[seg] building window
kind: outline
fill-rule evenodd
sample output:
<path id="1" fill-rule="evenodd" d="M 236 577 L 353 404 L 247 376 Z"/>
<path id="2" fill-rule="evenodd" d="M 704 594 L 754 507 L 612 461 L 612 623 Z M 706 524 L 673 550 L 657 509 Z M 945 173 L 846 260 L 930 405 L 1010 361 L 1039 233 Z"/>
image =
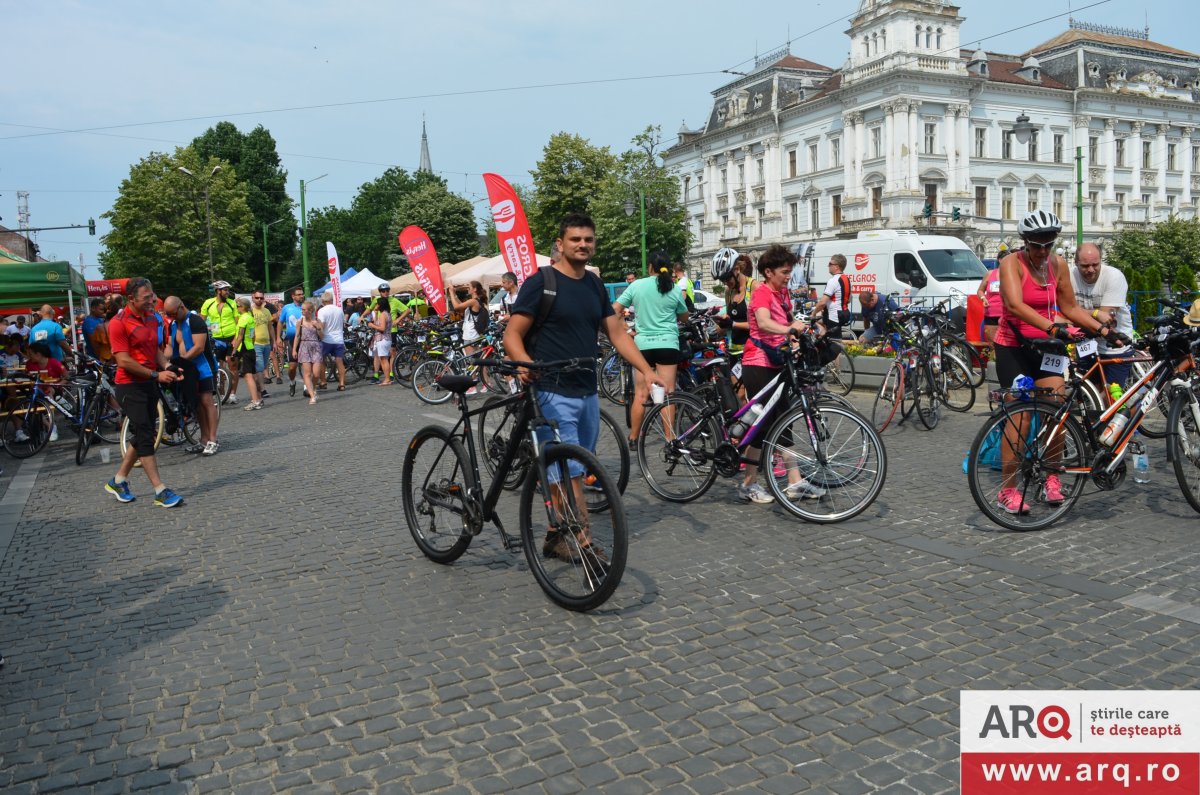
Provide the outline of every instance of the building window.
<path id="1" fill-rule="evenodd" d="M 1170 215 L 1174 215 L 1176 206 L 1176 196 L 1170 193 L 1167 197 L 1167 202 L 1168 212 Z"/>
<path id="2" fill-rule="evenodd" d="M 1012 150 L 1013 136 L 1013 132 L 1010 130 L 1006 130 L 1002 132 L 1002 159 L 1011 160 L 1013 156 Z"/>
<path id="3" fill-rule="evenodd" d="M 932 49 L 932 32 L 930 27 L 926 27 L 925 32 L 925 49 Z"/>
<path id="4" fill-rule="evenodd" d="M 987 196 L 987 187 L 983 186 L 975 186 L 975 200 L 974 215 L 983 217 L 988 215 Z"/>
<path id="5" fill-rule="evenodd" d="M 1115 139 L 1115 149 L 1114 166 L 1120 168 L 1125 166 L 1125 139 Z"/>
<path id="6" fill-rule="evenodd" d="M 1144 169 L 1152 169 L 1152 145 L 1150 141 L 1145 141 L 1142 143 L 1141 166 Z M 1123 165 L 1123 163 L 1118 159 L 1118 165 Z"/>
<path id="7" fill-rule="evenodd" d="M 935 46 L 940 51 L 942 47 L 942 40 L 943 30 L 939 27 L 936 32 Z"/>
<path id="8" fill-rule="evenodd" d="M 1039 158 L 1038 148 L 1039 144 L 1039 135 L 1036 130 L 1031 132 L 1030 140 L 1028 144 L 1028 160 L 1031 162 L 1037 162 Z"/>
<path id="9" fill-rule="evenodd" d="M 841 202 L 842 198 L 841 194 L 834 194 L 831 198 L 831 210 L 832 216 L 831 221 L 831 225 L 836 226 L 840 226 L 842 223 L 842 211 Z"/>
<path id="10" fill-rule="evenodd" d="M 797 150 L 793 148 L 788 150 L 787 154 L 788 160 L 788 174 L 789 178 L 797 176 Z"/>
<path id="11" fill-rule="evenodd" d="M 809 173 L 817 171 L 818 161 L 817 143 L 810 143 L 807 148 L 808 166 Z"/>
<path id="12" fill-rule="evenodd" d="M 796 201 L 789 204 L 790 230 L 793 232 L 798 232 L 799 230 L 798 214 L 799 210 L 799 205 Z"/>
<path id="13" fill-rule="evenodd" d="M 1125 193 L 1121 192 L 1117 192 L 1115 195 L 1115 200 L 1118 206 L 1117 213 L 1117 220 L 1125 220 Z"/>
<path id="14" fill-rule="evenodd" d="M 925 202 L 929 207 L 931 211 L 931 215 L 929 219 L 929 225 L 937 225 L 937 218 L 935 214 L 938 210 L 938 196 L 937 185 L 932 183 L 926 183 L 924 186 Z"/>
<path id="15" fill-rule="evenodd" d="M 757 230 L 757 237 L 761 239 L 763 237 L 764 229 L 764 223 L 765 209 L 759 208 L 757 211 L 757 222 L 756 226 Z"/>
<path id="16" fill-rule="evenodd" d="M 974 129 L 974 156 L 977 158 L 983 158 L 987 157 L 987 132 L 986 128 L 978 127 Z"/>
<path id="17" fill-rule="evenodd" d="M 761 185 L 765 183 L 765 165 L 763 157 L 756 160 L 757 180 L 757 184 Z"/>
<path id="18" fill-rule="evenodd" d="M 1013 217 L 1013 188 L 1002 188 L 1002 218 L 1010 221 Z"/>
<path id="19" fill-rule="evenodd" d="M 830 138 L 830 151 L 831 167 L 841 167 L 840 146 L 840 138 Z"/>
<path id="20" fill-rule="evenodd" d="M 1053 162 L 1060 163 L 1064 162 L 1064 136 L 1061 134 L 1055 134 L 1053 137 Z"/>
<path id="21" fill-rule="evenodd" d="M 1142 193 L 1141 196 L 1141 203 L 1144 204 L 1149 205 L 1151 200 L 1151 195 L 1148 193 Z"/>
<path id="22" fill-rule="evenodd" d="M 1040 190 L 1036 188 L 1027 188 L 1027 212 L 1032 212 L 1038 209 L 1040 201 Z"/>
<path id="23" fill-rule="evenodd" d="M 1167 145 L 1167 170 L 1177 170 L 1177 146 L 1174 142 Z"/>
<path id="24" fill-rule="evenodd" d="M 810 229 L 814 231 L 818 230 L 820 227 L 820 205 L 819 198 L 814 198 L 810 200 Z"/>
<path id="25" fill-rule="evenodd" d="M 737 166 L 737 176 L 738 180 L 735 187 L 744 190 L 746 186 L 745 177 L 745 167 L 744 163 L 739 163 Z"/>
<path id="26" fill-rule="evenodd" d="M 1089 193 L 1089 202 L 1091 206 L 1090 221 L 1093 225 L 1098 224 L 1099 214 L 1099 197 L 1098 192 L 1093 191 Z"/>
<path id="27" fill-rule="evenodd" d="M 1200 164 L 1200 145 L 1193 145 L 1191 148 L 1191 170 L 1194 172 Z"/>
<path id="28" fill-rule="evenodd" d="M 914 46 L 919 49 L 921 46 L 921 29 L 918 25 L 915 35 L 915 39 Z"/>
<path id="29" fill-rule="evenodd" d="M 863 52 L 865 58 L 869 58 L 871 53 L 870 52 L 870 41 L 868 37 L 864 35 L 863 40 L 864 54 Z"/>
<path id="30" fill-rule="evenodd" d="M 935 154 L 936 138 L 936 123 L 924 123 L 924 154 L 929 155 Z"/>
<path id="31" fill-rule="evenodd" d="M 728 178 L 727 169 L 720 169 L 720 175 L 721 193 L 728 193 Z"/>
<path id="32" fill-rule="evenodd" d="M 683 196 L 685 203 L 690 199 L 690 177 L 686 175 L 683 179 Z"/>
<path id="33" fill-rule="evenodd" d="M 871 187 L 872 217 L 877 218 L 882 217 L 882 187 Z"/>
<path id="34" fill-rule="evenodd" d="M 1088 143 L 1089 163 L 1093 165 L 1101 165 L 1099 155 L 1099 138 L 1096 136 L 1089 136 Z"/>
<path id="35" fill-rule="evenodd" d="M 1063 208 L 1064 196 L 1064 190 L 1053 190 L 1053 206 L 1052 211 L 1061 219 L 1063 216 L 1064 206 Z"/>
<path id="36" fill-rule="evenodd" d="M 882 149 L 881 126 L 876 126 L 871 128 L 871 134 L 872 158 L 878 158 L 882 156 Z M 1194 153 L 1196 148 L 1194 147 Z"/>

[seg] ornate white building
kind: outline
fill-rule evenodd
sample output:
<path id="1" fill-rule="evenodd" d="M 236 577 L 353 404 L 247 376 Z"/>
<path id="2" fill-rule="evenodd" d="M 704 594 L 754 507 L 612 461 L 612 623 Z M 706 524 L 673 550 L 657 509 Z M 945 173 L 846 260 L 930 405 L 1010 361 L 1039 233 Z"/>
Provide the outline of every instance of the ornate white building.
<path id="1" fill-rule="evenodd" d="M 959 234 L 982 256 L 993 256 L 1002 238 L 1011 242 L 1017 218 L 1034 207 L 1050 208 L 1065 221 L 1064 237 L 1075 236 L 1077 194 L 1081 190 L 1084 239 L 1094 240 L 1174 214 L 1187 219 L 1196 216 L 1200 186 L 1200 56 L 1150 41 L 1149 32 L 1125 31 L 1072 21 L 1068 30 L 1018 56 L 960 48 L 960 8 L 942 0 L 862 0 L 848 31 L 851 57 L 837 70 L 796 57 L 786 49 L 758 59 L 753 72 L 713 91 L 714 103 L 703 130 L 680 129 L 679 142 L 664 154 L 665 163 L 678 175 L 694 239 L 688 261 L 697 266 L 723 245 L 753 252 L 777 242 L 786 244 L 847 236 L 872 228 L 923 228 L 922 210 L 927 201 L 936 213 L 960 209 L 961 222 L 934 216 L 931 232 Z M 1032 128 L 1024 144 L 1013 130 L 1024 115 Z M 1077 147 L 1081 155 L 1081 186 L 1077 177 Z"/>

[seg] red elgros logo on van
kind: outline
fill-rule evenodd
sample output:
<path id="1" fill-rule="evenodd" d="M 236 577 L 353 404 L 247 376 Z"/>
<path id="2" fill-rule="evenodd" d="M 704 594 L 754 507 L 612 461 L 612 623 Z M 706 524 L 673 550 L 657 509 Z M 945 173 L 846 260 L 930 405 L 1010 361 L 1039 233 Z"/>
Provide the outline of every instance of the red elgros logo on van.
<path id="1" fill-rule="evenodd" d="M 854 266 L 856 270 L 863 270 L 869 263 L 870 255 L 865 253 L 859 253 L 854 255 Z"/>

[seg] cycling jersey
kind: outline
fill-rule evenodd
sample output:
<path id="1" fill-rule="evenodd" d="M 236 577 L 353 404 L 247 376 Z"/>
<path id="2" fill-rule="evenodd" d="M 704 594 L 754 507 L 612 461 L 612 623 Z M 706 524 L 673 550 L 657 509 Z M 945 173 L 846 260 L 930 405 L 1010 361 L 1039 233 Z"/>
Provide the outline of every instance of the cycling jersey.
<path id="1" fill-rule="evenodd" d="M 231 338 L 236 335 L 237 325 L 237 312 L 234 303 L 228 300 L 221 302 L 215 297 L 206 300 L 201 307 L 200 313 L 205 319 L 209 327 L 210 333 L 214 338 Z"/>
<path id="2" fill-rule="evenodd" d="M 294 339 L 298 325 L 303 316 L 302 305 L 293 302 L 285 306 L 280 310 L 279 317 L 279 321 L 282 326 L 282 334 L 285 339 Z"/>

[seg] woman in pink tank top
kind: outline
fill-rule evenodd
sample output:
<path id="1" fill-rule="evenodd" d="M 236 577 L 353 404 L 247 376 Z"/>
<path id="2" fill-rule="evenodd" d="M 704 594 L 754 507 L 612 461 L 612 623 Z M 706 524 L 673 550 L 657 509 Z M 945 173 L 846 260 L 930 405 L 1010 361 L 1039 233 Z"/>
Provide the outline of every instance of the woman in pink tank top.
<path id="1" fill-rule="evenodd" d="M 1011 387 L 1019 376 L 1031 376 L 1037 387 L 1061 392 L 1065 384 L 1062 372 L 1043 368 L 1047 363 L 1042 353 L 1021 345 L 1019 335 L 1029 339 L 1053 337 L 1066 341 L 1073 339 L 1066 323 L 1058 322 L 1060 317 L 1089 332 L 1103 331 L 1105 327 L 1077 305 L 1066 262 L 1051 253 L 1062 225 L 1055 215 L 1044 210 L 1035 210 L 1024 217 L 1017 227 L 1026 249 L 1005 257 L 1000 264 L 1000 290 L 1003 306 L 995 339 L 996 365 L 1001 388 Z M 1002 477 L 997 501 L 1002 509 L 1013 514 L 1028 514 L 1030 500 L 1039 500 L 1051 505 L 1061 504 L 1065 500 L 1058 475 L 1048 475 L 1042 483 L 1022 483 L 1017 465 L 1019 452 L 1029 428 L 1009 427 L 1000 446 Z M 1061 449 L 1051 453 L 1061 457 Z"/>

